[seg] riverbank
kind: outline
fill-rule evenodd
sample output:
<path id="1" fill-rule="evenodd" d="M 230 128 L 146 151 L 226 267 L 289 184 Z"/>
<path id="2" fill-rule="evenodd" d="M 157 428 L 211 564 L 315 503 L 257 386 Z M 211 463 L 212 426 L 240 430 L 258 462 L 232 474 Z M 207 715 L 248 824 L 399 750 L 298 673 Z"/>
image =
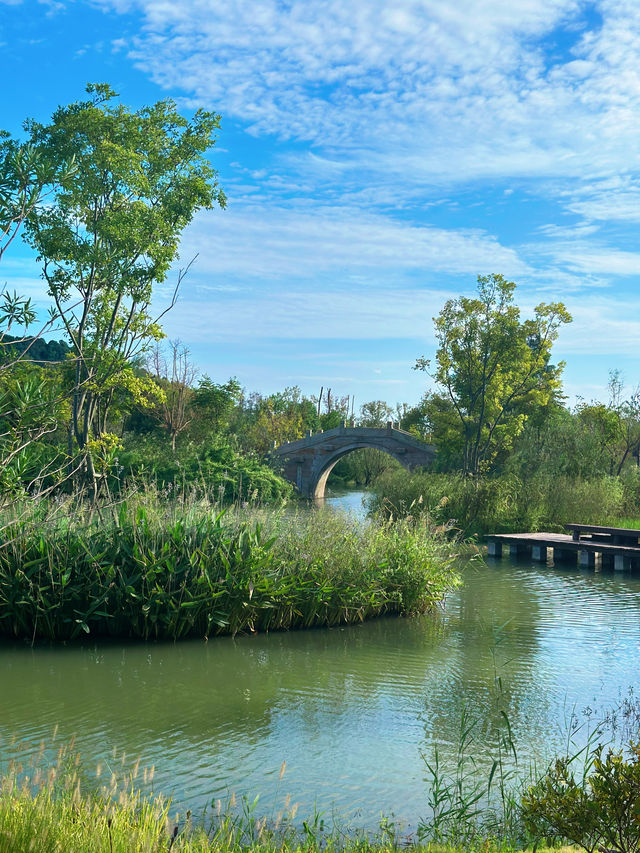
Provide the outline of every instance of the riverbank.
<path id="1" fill-rule="evenodd" d="M 63 641 L 85 636 L 142 639 L 174 639 L 356 623 L 385 614 L 407 615 L 428 611 L 460 582 L 454 566 L 454 548 L 444 535 L 421 519 L 358 525 L 346 516 L 331 512 L 273 513 L 247 507 L 225 510 L 203 501 L 159 500 L 154 496 L 140 496 L 99 513 L 43 503 L 5 518 L 0 556 L 0 636 L 37 640 Z"/>
<path id="2" fill-rule="evenodd" d="M 74 772 L 60 777 L 51 769 L 40 776 L 36 773 L 26 784 L 18 785 L 14 776 L 6 775 L 0 781 L 0 853 L 51 853 L 55 851 L 129 853 L 159 853 L 166 850 L 175 853 L 319 853 L 395 853 L 400 849 L 422 853 L 514 853 L 523 849 L 500 839 L 482 838 L 459 845 L 430 842 L 422 843 L 398 836 L 392 822 L 382 821 L 379 834 L 346 833 L 339 829 L 327 829 L 323 815 L 317 814 L 302 822 L 300 830 L 290 822 L 292 810 L 266 818 L 253 815 L 254 804 L 246 803 L 242 813 L 213 813 L 206 826 L 189 812 L 183 815 L 173 813 L 169 801 L 161 797 L 144 797 L 130 787 L 116 794 L 105 787 L 104 793 L 87 794 L 82 791 L 79 779 Z M 571 853 L 579 848 L 554 846 L 553 853 Z M 544 853 L 550 848 L 537 846 L 538 853 Z"/>
<path id="3" fill-rule="evenodd" d="M 505 533 L 540 530 L 562 532 L 564 524 L 575 522 L 633 527 L 640 526 L 640 517 L 628 518 L 629 524 L 620 524 L 617 520 L 637 513 L 640 482 L 634 471 L 624 478 L 605 475 L 592 479 L 539 475 L 526 479 L 510 474 L 472 478 L 456 473 L 412 473 L 388 471 L 375 481 L 370 507 L 371 513 L 391 518 L 428 515 L 435 523 L 447 523 L 457 529 L 463 538 L 491 533 Z"/>

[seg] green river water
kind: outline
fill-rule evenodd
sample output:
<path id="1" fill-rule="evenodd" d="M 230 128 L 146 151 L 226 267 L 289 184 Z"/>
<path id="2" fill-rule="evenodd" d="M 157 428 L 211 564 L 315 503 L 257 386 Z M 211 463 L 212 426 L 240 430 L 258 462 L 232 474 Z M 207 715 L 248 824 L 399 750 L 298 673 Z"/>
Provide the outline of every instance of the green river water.
<path id="1" fill-rule="evenodd" d="M 154 790 L 173 795 L 177 807 L 198 811 L 217 798 L 260 794 L 258 812 L 275 814 L 287 794 L 300 803 L 299 814 L 307 817 L 315 808 L 336 813 L 356 826 L 373 827 L 382 813 L 395 815 L 409 831 L 427 811 L 424 756 L 432 757 L 437 746 L 445 761 L 456 751 L 462 708 L 484 726 L 476 754 L 489 761 L 502 708 L 510 720 L 521 767 L 563 748 L 569 728 L 581 727 L 573 735 L 578 741 L 604 712 L 631 698 L 640 687 L 640 576 L 544 566 L 505 559 L 462 565 L 464 584 L 436 614 L 410 619 L 382 619 L 355 627 L 162 644 L 85 644 L 73 647 L 0 646 L 0 755 L 3 763 L 17 753 L 36 749 L 42 740 L 49 750 L 57 726 L 57 742 L 74 739 L 89 779 L 99 761 L 107 771 L 131 766 L 139 756 L 143 765 L 155 765 Z M 352 495 L 335 502 L 359 508 L 359 498 Z"/>

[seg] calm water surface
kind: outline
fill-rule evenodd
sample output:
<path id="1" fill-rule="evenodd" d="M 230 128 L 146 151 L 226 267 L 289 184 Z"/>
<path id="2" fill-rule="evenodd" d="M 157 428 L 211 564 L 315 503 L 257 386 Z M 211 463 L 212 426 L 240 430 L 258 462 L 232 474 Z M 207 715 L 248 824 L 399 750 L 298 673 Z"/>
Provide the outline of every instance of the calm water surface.
<path id="1" fill-rule="evenodd" d="M 278 809 L 287 793 L 300 805 L 300 815 L 331 808 L 357 825 L 373 827 L 381 813 L 393 813 L 411 829 L 426 809 L 423 755 L 431 756 L 436 745 L 445 758 L 454 752 L 463 708 L 489 722 L 496 717 L 496 675 L 501 676 L 501 703 L 509 716 L 523 764 L 531 756 L 546 756 L 563 744 L 572 711 L 582 723 L 640 688 L 640 577 L 510 562 L 508 558 L 464 567 L 464 584 L 437 614 L 413 619 L 383 619 L 355 627 L 152 645 L 93 645 L 64 648 L 0 646 L 0 749 L 3 761 L 15 753 L 14 736 L 36 745 L 58 726 L 58 741 L 75 737 L 88 772 L 101 760 L 109 767 L 129 766 L 137 758 L 156 767 L 154 789 L 174 796 L 178 805 L 196 810 L 217 798 L 259 793 L 262 812 Z M 288 765 L 282 781 L 278 774 L 284 760 Z"/>

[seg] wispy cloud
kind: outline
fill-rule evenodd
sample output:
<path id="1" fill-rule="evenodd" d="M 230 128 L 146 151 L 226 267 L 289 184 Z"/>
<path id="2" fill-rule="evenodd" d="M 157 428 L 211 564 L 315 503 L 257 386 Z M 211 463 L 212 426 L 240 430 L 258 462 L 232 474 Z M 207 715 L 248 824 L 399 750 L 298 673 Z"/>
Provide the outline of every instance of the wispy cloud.
<path id="1" fill-rule="evenodd" d="M 304 279 L 340 276 L 345 281 L 359 277 L 392 285 L 403 280 L 404 276 L 420 271 L 426 276 L 437 273 L 474 275 L 487 270 L 500 270 L 509 275 L 522 274 L 528 269 L 515 250 L 501 245 L 495 237 L 479 229 L 448 229 L 402 221 L 380 213 L 365 213 L 361 210 L 344 207 L 312 206 L 294 209 L 270 204 L 267 212 L 263 205 L 231 206 L 227 211 L 200 214 L 184 234 L 181 244 L 181 255 L 185 260 L 200 252 L 197 267 L 199 277 L 204 274 L 215 276 L 214 281 L 226 276 L 262 280 L 286 277 Z"/>
<path id="2" fill-rule="evenodd" d="M 186 293 L 163 322 L 170 335 L 179 334 L 187 329 L 190 342 L 217 344 L 230 341 L 283 340 L 311 341 L 316 340 L 385 340 L 409 338 L 422 341 L 425 345 L 433 343 L 432 318 L 442 306 L 442 292 L 438 290 L 399 289 L 389 292 L 376 288 L 361 287 L 346 289 L 335 288 L 315 291 L 289 287 L 271 287 L 262 291 L 223 298 L 213 294 L 204 303 Z"/>
<path id="3" fill-rule="evenodd" d="M 509 5 L 500 0 L 460 0 L 456 4 L 417 0 L 400 0 L 391 7 L 383 0 L 308 0 L 286 4 L 272 0 L 186 0 L 172 5 L 159 0 L 100 0 L 105 6 L 142 11 L 145 31 L 125 45 L 130 57 L 164 87 L 182 91 L 194 103 L 211 105 L 241 120 L 252 133 L 304 141 L 317 147 L 315 162 L 306 165 L 326 172 L 329 164 L 342 172 L 350 169 L 403 177 L 403 184 L 452 182 L 502 177 L 603 175 L 629 166 L 629 150 L 637 151 L 639 136 L 636 112 L 640 102 L 640 7 L 629 0 L 601 0 L 595 4 L 572 0 L 525 0 Z"/>

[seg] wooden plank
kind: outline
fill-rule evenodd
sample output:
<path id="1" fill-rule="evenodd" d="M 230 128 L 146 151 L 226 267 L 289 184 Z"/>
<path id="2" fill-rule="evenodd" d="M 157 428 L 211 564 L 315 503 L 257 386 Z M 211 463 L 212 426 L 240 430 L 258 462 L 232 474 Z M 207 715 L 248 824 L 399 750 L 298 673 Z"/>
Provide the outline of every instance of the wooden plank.
<path id="1" fill-rule="evenodd" d="M 640 538 L 640 529 L 620 528 L 611 527 L 599 525 L 577 524 L 572 523 L 570 524 L 565 524 L 564 529 L 579 532 L 589 532 L 598 534 L 619 535 L 625 535 L 632 537 Z"/>
<path id="2" fill-rule="evenodd" d="M 575 540 L 567 534 L 545 533 L 530 533 L 526 534 L 489 534 L 486 538 L 490 541 L 499 542 L 517 547 L 520 545 L 524 547 L 536 545 L 540 545 L 570 551 L 578 551 L 583 550 L 600 553 L 608 553 L 626 555 L 631 557 L 640 558 L 640 545 L 609 544 L 601 542 L 593 542 L 589 540 Z"/>

